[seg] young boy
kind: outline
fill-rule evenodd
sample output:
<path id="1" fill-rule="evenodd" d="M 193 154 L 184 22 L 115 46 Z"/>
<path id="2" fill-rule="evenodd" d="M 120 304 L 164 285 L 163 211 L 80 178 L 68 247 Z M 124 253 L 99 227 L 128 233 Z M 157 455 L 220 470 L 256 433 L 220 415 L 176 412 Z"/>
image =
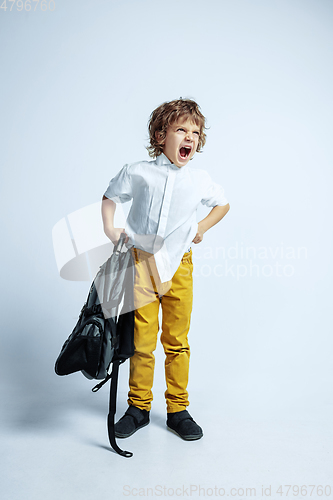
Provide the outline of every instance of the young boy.
<path id="1" fill-rule="evenodd" d="M 196 102 L 187 98 L 164 103 L 152 112 L 149 122 L 150 144 L 147 150 L 154 161 L 146 161 L 125 165 L 111 181 L 102 201 L 102 214 L 105 233 L 115 245 L 121 233 L 126 232 L 126 242 L 130 241 L 135 262 L 135 321 L 134 338 L 135 352 L 130 361 L 130 371 L 128 400 L 129 408 L 115 426 L 116 436 L 126 438 L 149 423 L 149 415 L 153 398 L 152 391 L 154 371 L 154 356 L 159 328 L 158 320 L 159 306 L 162 306 L 162 327 L 161 340 L 166 356 L 165 363 L 167 418 L 167 426 L 185 440 L 196 440 L 203 436 L 202 430 L 185 408 L 189 405 L 187 389 L 190 351 L 187 337 L 190 325 L 193 295 L 192 272 L 193 268 L 191 242 L 197 244 L 202 241 L 204 233 L 223 218 L 230 208 L 222 187 L 213 182 L 206 171 L 192 168 L 188 165 L 196 151 L 200 152 L 205 143 L 205 118 Z M 113 222 L 116 202 L 122 203 L 133 199 L 125 228 L 115 228 Z M 203 220 L 196 222 L 196 210 L 200 203 L 213 208 Z"/>

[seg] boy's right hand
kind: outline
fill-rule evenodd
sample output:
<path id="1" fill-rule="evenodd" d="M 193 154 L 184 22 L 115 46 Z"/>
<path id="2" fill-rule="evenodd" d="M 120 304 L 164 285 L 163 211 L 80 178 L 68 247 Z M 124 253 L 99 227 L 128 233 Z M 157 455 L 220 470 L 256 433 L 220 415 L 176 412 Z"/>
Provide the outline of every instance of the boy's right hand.
<path id="1" fill-rule="evenodd" d="M 112 242 L 115 246 L 117 244 L 119 240 L 122 233 L 124 233 L 126 236 L 125 243 L 127 243 L 129 238 L 125 232 L 124 228 L 114 228 L 106 230 L 105 229 L 105 233 L 107 236 Z"/>

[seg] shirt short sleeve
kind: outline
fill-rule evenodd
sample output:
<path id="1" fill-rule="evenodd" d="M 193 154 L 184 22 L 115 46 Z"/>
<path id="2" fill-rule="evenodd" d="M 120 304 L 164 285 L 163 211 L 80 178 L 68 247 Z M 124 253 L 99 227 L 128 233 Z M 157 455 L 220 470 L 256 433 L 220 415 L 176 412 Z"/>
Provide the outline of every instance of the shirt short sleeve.
<path id="1" fill-rule="evenodd" d="M 223 206 L 229 203 L 225 196 L 223 187 L 213 181 L 206 171 L 206 178 L 203 184 L 203 196 L 200 203 L 209 207 L 219 206 Z"/>
<path id="2" fill-rule="evenodd" d="M 110 199 L 116 203 L 124 203 L 131 200 L 133 197 L 132 190 L 131 181 L 130 177 L 128 173 L 128 165 L 126 164 L 110 182 L 108 187 L 104 194 L 104 196 Z"/>

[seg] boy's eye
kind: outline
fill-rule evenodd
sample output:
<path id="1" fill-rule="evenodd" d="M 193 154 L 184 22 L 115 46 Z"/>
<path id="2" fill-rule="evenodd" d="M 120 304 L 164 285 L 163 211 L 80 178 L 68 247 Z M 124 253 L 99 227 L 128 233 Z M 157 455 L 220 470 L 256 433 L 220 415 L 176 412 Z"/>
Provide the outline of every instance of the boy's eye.
<path id="1" fill-rule="evenodd" d="M 177 131 L 181 131 L 185 132 L 185 129 L 183 128 L 178 128 Z M 194 131 L 193 133 L 198 135 L 199 137 L 200 133 L 199 131 L 198 131 Z"/>

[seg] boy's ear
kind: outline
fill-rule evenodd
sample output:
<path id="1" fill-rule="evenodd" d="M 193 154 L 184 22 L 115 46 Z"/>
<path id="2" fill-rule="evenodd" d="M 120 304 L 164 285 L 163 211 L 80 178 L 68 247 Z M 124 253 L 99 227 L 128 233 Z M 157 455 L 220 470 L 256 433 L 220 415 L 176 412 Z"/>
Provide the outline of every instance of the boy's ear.
<path id="1" fill-rule="evenodd" d="M 161 133 L 160 131 L 156 131 L 155 134 L 155 138 L 159 144 L 162 144 L 163 143 L 163 139 L 161 137 Z"/>

